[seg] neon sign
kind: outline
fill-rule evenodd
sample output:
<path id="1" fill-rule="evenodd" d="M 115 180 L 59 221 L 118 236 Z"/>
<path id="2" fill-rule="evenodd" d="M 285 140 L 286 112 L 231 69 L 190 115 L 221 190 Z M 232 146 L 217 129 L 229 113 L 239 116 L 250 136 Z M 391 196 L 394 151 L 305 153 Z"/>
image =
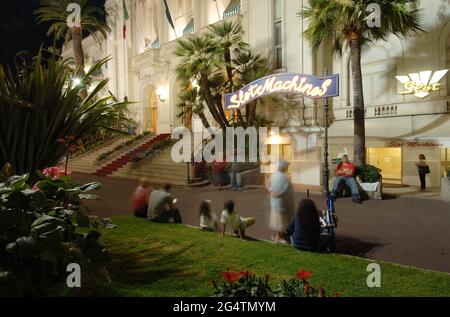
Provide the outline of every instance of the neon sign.
<path id="1" fill-rule="evenodd" d="M 297 73 L 285 73 L 281 74 L 276 74 L 261 78 L 247 85 L 235 93 L 225 94 L 225 100 L 224 104 L 226 109 L 237 109 L 254 100 L 273 93 L 288 93 L 301 95 L 313 99 L 327 98 L 339 96 L 339 75 L 335 75 L 323 77 L 318 77 L 310 75 L 305 75 Z"/>
<path id="2" fill-rule="evenodd" d="M 430 71 L 425 71 L 418 73 L 413 73 L 406 76 L 396 76 L 396 79 L 403 84 L 405 90 L 399 93 L 402 95 L 414 94 L 417 97 L 422 99 L 428 97 L 432 93 L 438 91 L 442 89 L 442 85 L 440 82 L 448 72 L 448 69 L 447 69 L 434 72 Z"/>

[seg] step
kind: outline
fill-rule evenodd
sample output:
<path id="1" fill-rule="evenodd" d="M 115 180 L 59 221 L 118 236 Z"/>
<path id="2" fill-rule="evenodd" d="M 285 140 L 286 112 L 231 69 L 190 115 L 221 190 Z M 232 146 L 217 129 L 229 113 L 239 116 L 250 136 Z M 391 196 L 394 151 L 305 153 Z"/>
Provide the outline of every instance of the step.
<path id="1" fill-rule="evenodd" d="M 101 175 L 107 175 L 112 174 L 125 167 L 133 161 L 134 157 L 144 152 L 154 144 L 168 137 L 161 135 L 159 136 L 153 136 L 149 139 L 143 140 L 143 143 L 139 144 L 136 144 L 137 148 L 129 148 L 125 151 L 117 155 L 115 159 L 104 166 L 97 170 L 96 174 Z"/>
<path id="2" fill-rule="evenodd" d="M 155 174 L 162 175 L 166 174 L 179 175 L 187 175 L 187 170 L 183 169 L 170 169 L 168 168 L 163 170 L 159 169 L 146 168 L 144 169 L 131 169 L 121 170 L 120 172 L 123 174 L 135 174 L 133 175 L 142 174 Z"/>

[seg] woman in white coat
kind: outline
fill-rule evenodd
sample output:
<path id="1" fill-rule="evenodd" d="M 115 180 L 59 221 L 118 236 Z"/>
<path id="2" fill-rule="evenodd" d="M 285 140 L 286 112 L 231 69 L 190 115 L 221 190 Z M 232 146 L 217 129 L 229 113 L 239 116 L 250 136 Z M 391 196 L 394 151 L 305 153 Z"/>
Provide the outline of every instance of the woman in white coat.
<path id="1" fill-rule="evenodd" d="M 293 187 L 287 175 L 289 163 L 283 160 L 279 162 L 278 171 L 273 174 L 270 181 L 269 188 L 271 203 L 271 210 L 269 220 L 269 227 L 276 232 L 275 242 L 282 243 L 288 243 L 285 238 L 285 232 L 286 228 L 290 223 L 294 214 L 294 208 L 295 208 Z"/>

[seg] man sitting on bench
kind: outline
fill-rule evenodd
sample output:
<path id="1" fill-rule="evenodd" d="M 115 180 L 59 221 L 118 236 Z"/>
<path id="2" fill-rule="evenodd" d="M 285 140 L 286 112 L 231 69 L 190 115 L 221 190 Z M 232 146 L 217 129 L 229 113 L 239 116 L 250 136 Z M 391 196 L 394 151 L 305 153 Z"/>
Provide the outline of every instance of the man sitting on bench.
<path id="1" fill-rule="evenodd" d="M 341 160 L 340 164 L 337 166 L 337 170 L 336 174 L 337 174 L 332 192 L 332 196 L 337 197 L 337 191 L 341 183 L 345 183 L 350 189 L 352 194 L 352 202 L 361 203 L 360 193 L 357 182 L 355 178 L 356 168 L 353 163 L 350 162 L 347 155 L 344 155 Z"/>

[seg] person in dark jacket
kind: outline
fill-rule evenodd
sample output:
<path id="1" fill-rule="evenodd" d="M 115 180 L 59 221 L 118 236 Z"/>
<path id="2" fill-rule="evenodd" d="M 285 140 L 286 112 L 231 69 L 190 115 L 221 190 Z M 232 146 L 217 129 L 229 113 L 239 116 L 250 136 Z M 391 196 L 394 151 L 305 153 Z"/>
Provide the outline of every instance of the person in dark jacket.
<path id="1" fill-rule="evenodd" d="M 318 212 L 315 203 L 309 199 L 303 199 L 300 203 L 294 219 L 287 229 L 287 233 L 291 236 L 291 244 L 297 249 L 303 251 L 318 252 L 319 248 L 320 230 L 320 224 Z"/>

